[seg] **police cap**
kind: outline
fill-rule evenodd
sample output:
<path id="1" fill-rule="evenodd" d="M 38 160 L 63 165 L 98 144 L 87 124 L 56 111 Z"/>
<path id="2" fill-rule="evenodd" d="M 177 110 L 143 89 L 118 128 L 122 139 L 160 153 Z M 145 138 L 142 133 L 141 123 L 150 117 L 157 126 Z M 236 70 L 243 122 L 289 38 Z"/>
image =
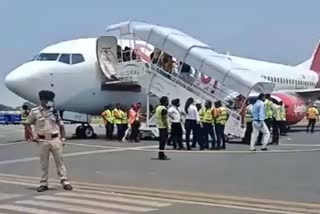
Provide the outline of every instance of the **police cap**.
<path id="1" fill-rule="evenodd" d="M 55 93 L 51 91 L 49 91 L 43 90 L 39 92 L 39 98 L 40 100 L 53 101 L 55 96 Z"/>

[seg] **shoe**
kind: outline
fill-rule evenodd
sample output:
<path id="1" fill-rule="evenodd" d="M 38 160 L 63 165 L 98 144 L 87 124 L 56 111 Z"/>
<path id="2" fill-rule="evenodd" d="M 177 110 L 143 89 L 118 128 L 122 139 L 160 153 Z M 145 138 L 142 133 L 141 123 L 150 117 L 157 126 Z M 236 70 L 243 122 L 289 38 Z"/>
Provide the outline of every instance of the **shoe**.
<path id="1" fill-rule="evenodd" d="M 267 148 L 261 148 L 261 151 L 267 151 L 269 149 Z"/>
<path id="2" fill-rule="evenodd" d="M 250 149 L 250 151 L 256 151 L 255 147 L 254 149 Z"/>
<path id="3" fill-rule="evenodd" d="M 159 157 L 159 160 L 169 160 L 171 159 L 167 156 L 163 156 Z"/>
<path id="4" fill-rule="evenodd" d="M 70 184 L 67 184 L 63 186 L 63 189 L 70 191 L 74 189 L 73 188 Z"/>
<path id="5" fill-rule="evenodd" d="M 41 185 L 41 186 L 37 188 L 37 192 L 43 192 L 49 190 L 48 187 L 48 186 Z"/>

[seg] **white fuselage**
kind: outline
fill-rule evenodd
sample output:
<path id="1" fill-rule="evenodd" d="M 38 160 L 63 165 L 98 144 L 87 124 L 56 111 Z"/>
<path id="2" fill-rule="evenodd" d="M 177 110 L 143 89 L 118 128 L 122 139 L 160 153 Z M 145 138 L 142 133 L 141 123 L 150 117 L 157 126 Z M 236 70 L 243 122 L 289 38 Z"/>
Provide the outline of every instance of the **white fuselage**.
<path id="1" fill-rule="evenodd" d="M 57 59 L 45 60 L 37 60 L 37 58 L 20 66 L 7 75 L 5 82 L 8 89 L 15 93 L 21 97 L 34 103 L 38 103 L 38 92 L 41 90 L 50 90 L 55 92 L 56 96 L 56 107 L 62 110 L 93 114 L 99 114 L 107 104 L 113 104 L 120 103 L 128 106 L 135 102 L 139 101 L 145 103 L 147 93 L 124 91 L 107 91 L 101 90 L 101 85 L 105 77 L 101 71 L 97 61 L 96 46 L 96 38 L 88 38 L 68 41 L 56 44 L 42 50 L 39 54 L 54 53 L 58 54 Z M 275 83 L 276 87 L 275 91 L 288 91 L 298 89 L 304 89 L 315 88 L 319 76 L 314 72 L 310 70 L 289 66 L 244 58 L 229 56 L 236 63 L 253 71 Z M 68 64 L 60 62 L 61 54 L 82 54 L 85 61 L 75 64 Z"/>

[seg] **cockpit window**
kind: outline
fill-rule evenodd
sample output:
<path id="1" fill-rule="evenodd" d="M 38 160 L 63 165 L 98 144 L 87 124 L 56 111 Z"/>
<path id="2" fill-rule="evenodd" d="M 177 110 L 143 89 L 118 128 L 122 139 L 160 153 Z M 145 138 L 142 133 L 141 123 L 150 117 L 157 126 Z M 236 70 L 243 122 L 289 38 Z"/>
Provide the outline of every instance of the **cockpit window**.
<path id="1" fill-rule="evenodd" d="M 84 62 L 84 58 L 82 54 L 72 54 L 72 64 L 77 64 L 83 62 Z"/>
<path id="2" fill-rule="evenodd" d="M 58 59 L 59 55 L 58 53 L 42 53 L 35 59 L 38 61 L 56 61 Z"/>
<path id="3" fill-rule="evenodd" d="M 70 56 L 72 55 L 68 54 L 61 54 L 59 60 L 59 62 L 66 63 L 66 64 L 70 64 Z"/>

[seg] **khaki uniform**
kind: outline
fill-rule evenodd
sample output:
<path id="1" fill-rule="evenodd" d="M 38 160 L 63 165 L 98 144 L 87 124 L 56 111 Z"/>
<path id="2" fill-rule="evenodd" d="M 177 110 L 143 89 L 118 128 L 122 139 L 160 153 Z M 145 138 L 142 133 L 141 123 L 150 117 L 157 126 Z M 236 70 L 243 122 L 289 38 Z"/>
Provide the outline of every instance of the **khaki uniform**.
<path id="1" fill-rule="evenodd" d="M 29 116 L 28 115 L 27 123 L 34 126 L 36 134 L 40 139 L 40 153 L 41 175 L 41 179 L 40 183 L 44 186 L 48 186 L 48 174 L 49 160 L 50 152 L 52 153 L 57 167 L 57 172 L 63 186 L 70 183 L 67 180 L 66 172 L 66 168 L 63 162 L 63 143 L 60 139 L 60 129 L 59 125 L 62 126 L 63 122 L 58 114 L 54 115 L 53 108 L 47 110 L 40 106 L 37 107 L 32 109 Z"/>

